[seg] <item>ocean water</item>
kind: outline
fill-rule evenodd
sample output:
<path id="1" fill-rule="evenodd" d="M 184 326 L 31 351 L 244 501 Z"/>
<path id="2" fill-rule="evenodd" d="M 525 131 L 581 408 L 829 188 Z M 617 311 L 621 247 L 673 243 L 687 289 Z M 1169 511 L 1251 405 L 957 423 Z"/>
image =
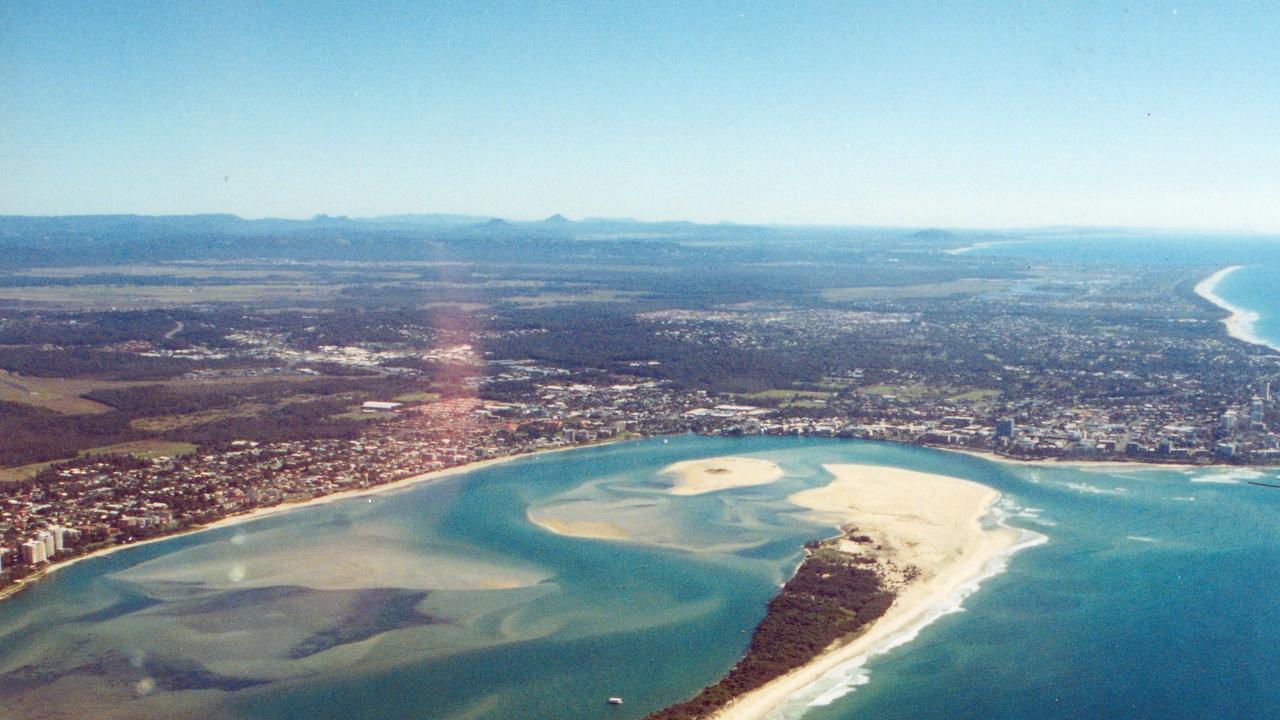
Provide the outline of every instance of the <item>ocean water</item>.
<path id="1" fill-rule="evenodd" d="M 826 705 L 806 708 L 802 716 L 816 720 L 867 718 L 1137 718 L 1280 717 L 1280 691 L 1271 676 L 1280 659 L 1280 536 L 1280 492 L 1244 484 L 1245 479 L 1275 479 L 1275 473 L 1244 470 L 1092 470 L 1018 467 L 1008 471 L 1009 483 L 993 481 L 1022 507 L 1013 514 L 1040 525 L 1051 541 L 1014 558 L 1007 572 L 985 582 L 980 592 L 965 600 L 963 612 L 943 617 L 910 643 L 867 664 L 868 683 Z"/>
<path id="2" fill-rule="evenodd" d="M 1280 491 L 1244 484 L 1275 473 L 1249 470 L 1089 469 L 1015 466 L 915 447 L 820 439 L 681 437 L 627 443 L 525 459 L 392 494 L 359 498 L 122 551 L 64 569 L 0 606 L 0 717 L 421 718 L 636 718 L 691 694 L 724 673 L 739 656 L 766 603 L 798 561 L 801 542 L 833 531 L 810 522 L 784 497 L 829 480 L 824 463 L 855 462 L 898 466 L 978 480 L 1001 490 L 1004 520 L 1045 541 L 1008 558 L 1006 570 L 937 607 L 937 621 L 855 667 L 844 668 L 779 710 L 776 717 L 837 718 L 1139 718 L 1280 717 L 1280 691 L 1270 677 L 1280 658 Z M 659 469 L 675 461 L 732 454 L 774 459 L 787 475 L 776 484 L 690 497 L 666 495 Z M 529 512 L 566 516 L 576 508 L 583 517 L 606 518 L 638 539 L 622 542 L 556 536 L 528 522 Z M 622 708 L 603 705 L 614 694 L 627 699 Z"/>
<path id="3" fill-rule="evenodd" d="M 951 251 L 978 256 L 985 255 L 1027 257 L 1043 263 L 1065 265 L 1099 263 L 1167 266 L 1220 267 L 1232 264 L 1263 263 L 1271 264 L 1280 263 L 1280 237 L 1249 235 L 1212 235 L 1183 233 L 1097 232 L 1036 233 L 1025 237 L 983 242 L 972 246 L 956 248 Z"/>
<path id="4" fill-rule="evenodd" d="M 1195 268 L 1206 276 L 1219 269 L 1233 265 L 1243 266 L 1226 276 L 1216 287 L 1215 294 L 1231 305 L 1257 315 L 1251 329 L 1259 343 L 1280 349 L 1280 237 L 1169 234 L 1109 233 L 1092 233 L 1085 235 L 1065 235 L 1001 242 L 990 242 L 956 250 L 971 255 L 1027 257 L 1043 264 L 1064 266 L 1084 264 L 1150 265 Z"/>
<path id="5" fill-rule="evenodd" d="M 1228 274 L 1217 284 L 1214 293 L 1232 306 L 1247 311 L 1253 319 L 1248 325 L 1247 332 L 1259 342 L 1280 351 L 1280 262 L 1256 262 L 1244 265 Z"/>

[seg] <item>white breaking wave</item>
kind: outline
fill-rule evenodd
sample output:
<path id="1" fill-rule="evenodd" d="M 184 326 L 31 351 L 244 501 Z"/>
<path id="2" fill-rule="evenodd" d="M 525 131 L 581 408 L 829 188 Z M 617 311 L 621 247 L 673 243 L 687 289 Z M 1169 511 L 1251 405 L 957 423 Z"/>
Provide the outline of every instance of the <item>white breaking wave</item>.
<path id="1" fill-rule="evenodd" d="M 1058 524 L 1051 520 L 1046 519 L 1041 516 L 1043 509 L 1034 507 L 1018 508 L 1013 504 L 1006 505 L 1002 502 L 1002 506 L 1008 514 L 1008 516 L 1017 518 L 1042 526 L 1049 527 L 1053 527 Z"/>
<path id="2" fill-rule="evenodd" d="M 1204 475 L 1194 475 L 1190 478 L 1190 482 L 1195 483 L 1230 484 L 1239 484 L 1243 481 L 1251 480 L 1264 477 L 1264 473 L 1249 469 L 1241 468 Z"/>
<path id="3" fill-rule="evenodd" d="M 1132 541 L 1144 543 L 1157 543 L 1160 541 L 1158 539 L 1147 536 L 1129 535 L 1125 539 Z"/>
<path id="4" fill-rule="evenodd" d="M 1027 240 L 1001 240 L 997 241 L 985 241 L 974 243 L 970 245 L 946 250 L 944 254 L 955 255 L 966 254 L 970 252 L 996 246 L 1018 244 L 1025 244 L 1031 241 Z"/>
<path id="5" fill-rule="evenodd" d="M 1081 482 L 1066 482 L 1061 484 L 1065 487 L 1079 492 L 1091 494 L 1114 495 L 1124 494 L 1128 492 L 1126 489 L 1117 487 L 1111 488 L 1105 488 Z"/>
<path id="6" fill-rule="evenodd" d="M 1261 316 L 1258 312 L 1239 307 L 1217 295 L 1216 288 L 1224 278 L 1243 267 L 1243 265 L 1233 265 L 1217 271 L 1196 285 L 1194 289 L 1197 294 L 1231 314 L 1223 322 L 1229 335 L 1245 342 L 1269 348 L 1280 352 L 1280 346 L 1270 343 L 1257 334 L 1256 325 Z"/>

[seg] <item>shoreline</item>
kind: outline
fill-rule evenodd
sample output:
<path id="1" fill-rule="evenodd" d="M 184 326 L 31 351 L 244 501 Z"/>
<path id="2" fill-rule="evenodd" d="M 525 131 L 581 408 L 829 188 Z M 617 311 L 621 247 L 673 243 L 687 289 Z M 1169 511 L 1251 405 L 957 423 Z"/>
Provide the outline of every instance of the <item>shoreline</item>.
<path id="1" fill-rule="evenodd" d="M 924 569 L 922 576 L 901 586 L 889 610 L 859 633 L 826 649 L 809 662 L 735 699 L 708 718 L 715 720 L 760 720 L 779 708 L 794 703 L 825 704 L 851 691 L 867 660 L 913 640 L 921 630 L 947 614 L 961 610 L 963 600 L 980 588 L 982 582 L 1003 572 L 1011 555 L 1049 540 L 1035 531 L 1008 526 L 997 504 L 1002 494 L 989 486 L 956 477 L 883 466 L 840 464 L 823 466 L 834 478 L 830 484 L 793 493 L 787 500 L 829 523 L 855 526 L 882 541 L 892 561 Z M 106 548 L 53 565 L 0 596 L 0 601 L 65 567 L 90 558 L 106 556 L 131 547 L 232 526 L 311 507 L 361 497 L 388 494 L 455 477 L 522 458 L 617 443 L 625 440 L 611 440 L 601 443 L 551 448 L 493 458 L 418 474 L 376 486 L 348 490 L 245 512 L 169 535 Z M 578 534 L 533 521 L 556 534 Z M 725 465 L 726 456 L 707 460 Z M 617 536 L 599 539 L 626 540 Z"/>
<path id="2" fill-rule="evenodd" d="M 518 459 L 571 450 L 615 444 L 624 440 L 611 439 L 601 442 L 544 449 L 487 459 L 418 474 L 386 483 L 317 496 L 304 500 L 284 502 L 279 504 L 229 515 L 209 523 L 184 529 L 170 534 L 129 543 L 114 545 L 52 564 L 0 591 L 0 603 L 63 569 L 84 561 L 113 554 L 124 550 L 262 519 L 267 517 L 354 498 L 391 493 L 425 483 L 432 483 Z"/>
<path id="3" fill-rule="evenodd" d="M 1225 327 L 1229 336 L 1241 341 L 1266 348 L 1280 353 L 1280 347 L 1273 345 L 1257 335 L 1255 325 L 1261 316 L 1258 312 L 1239 307 L 1219 296 L 1216 292 L 1217 286 L 1228 276 L 1244 267 L 1244 265 L 1231 265 L 1217 271 L 1195 285 L 1193 292 L 1228 313 L 1228 317 L 1221 320 Z"/>
<path id="4" fill-rule="evenodd" d="M 463 465 L 431 471 L 383 484 L 313 497 L 306 500 L 289 502 L 230 515 L 207 524 L 188 528 L 174 533 L 130 543 L 115 545 L 49 565 L 39 572 L 0 590 L 0 602 L 28 588 L 38 581 L 62 569 L 93 558 L 106 556 L 122 550 L 251 521 L 273 515 L 350 498 L 388 493 L 424 482 L 433 481 L 521 458 L 588 447 L 595 447 L 627 441 L 629 439 L 612 439 L 602 442 L 545 449 L 477 461 Z M 1218 463 L 1199 464 L 1191 463 L 1162 463 L 1139 460 L 1059 460 L 1054 458 L 1027 460 L 1003 456 L 991 451 L 943 447 L 913 443 L 901 443 L 910 446 L 966 455 L 998 463 L 1046 467 L 1174 469 L 1235 468 L 1274 468 L 1270 465 L 1249 465 Z M 591 538 L 620 540 L 616 535 L 576 534 L 544 527 L 552 532 Z M 869 442 L 895 442 L 891 441 L 870 440 Z"/>
<path id="5" fill-rule="evenodd" d="M 1258 467 L 1267 468 L 1273 466 L 1263 465 L 1256 466 L 1220 463 L 1197 464 L 1193 463 L 1154 462 L 1139 460 L 1063 460 L 1052 458 L 1030 460 L 1003 456 L 991 451 L 929 446 L 921 446 L 952 453 L 966 455 L 998 463 L 1042 467 L 1052 467 L 1092 469 L 1108 468 L 1145 469 L 1198 469 L 1215 467 L 1240 468 Z"/>
<path id="6" fill-rule="evenodd" d="M 991 247 L 1014 244 L 1026 244 L 1033 241 L 1025 239 L 1005 239 L 1003 240 L 989 240 L 976 242 L 960 247 L 948 249 L 943 251 L 944 254 L 953 255 L 963 255 Z"/>
<path id="7" fill-rule="evenodd" d="M 869 681 L 865 673 L 866 662 L 914 641 L 920 633 L 942 617 L 964 610 L 963 601 L 982 588 L 982 583 L 1005 572 L 1009 559 L 1020 552 L 1046 543 L 1049 537 L 1036 532 L 1006 525 L 999 521 L 998 528 L 1016 532 L 1015 540 L 1005 548 L 988 553 L 971 574 L 954 578 L 952 583 L 925 594 L 926 587 L 918 587 L 910 607 L 895 605 L 863 635 L 828 651 L 794 673 L 798 677 L 785 676 L 774 682 L 790 681 L 785 689 L 780 687 L 767 707 L 737 708 L 736 701 L 708 720 L 763 720 L 776 710 L 793 701 L 808 707 L 822 707 L 830 704 Z"/>
<path id="8" fill-rule="evenodd" d="M 907 584 L 899 592 L 888 612 L 873 623 L 865 632 L 826 650 L 808 663 L 736 699 L 711 716 L 712 720 L 760 720 L 791 701 L 825 704 L 853 689 L 847 677 L 861 668 L 870 657 L 884 653 L 914 639 L 920 631 L 944 615 L 960 610 L 962 601 L 979 588 L 982 582 L 1006 570 L 1008 558 L 1022 550 L 1046 542 L 1049 538 L 1036 532 L 1006 525 L 995 506 L 1001 494 L 993 488 L 957 478 L 894 468 L 847 465 L 846 469 L 884 475 L 891 470 L 898 480 L 933 483 L 943 478 L 949 483 L 981 489 L 976 506 L 967 511 L 963 525 L 944 536 L 953 540 L 963 538 L 963 550 L 958 556 L 939 560 L 931 576 Z M 812 493 L 813 502 L 796 502 L 827 518 L 840 511 L 819 506 L 828 496 Z M 854 497 L 852 502 L 861 502 L 863 494 L 855 484 L 840 488 L 841 474 L 833 469 L 837 481 L 819 492 L 843 490 Z M 914 514 L 916 508 L 909 506 L 898 521 L 909 523 L 928 524 Z M 862 515 L 856 522 L 860 530 L 875 531 Z M 906 555 L 911 562 L 917 560 L 901 549 L 896 555 Z M 988 518 L 995 518 L 994 527 L 986 527 Z M 814 492 L 805 490 L 791 497 L 795 498 Z M 914 549 L 912 540 L 908 539 L 903 547 Z"/>

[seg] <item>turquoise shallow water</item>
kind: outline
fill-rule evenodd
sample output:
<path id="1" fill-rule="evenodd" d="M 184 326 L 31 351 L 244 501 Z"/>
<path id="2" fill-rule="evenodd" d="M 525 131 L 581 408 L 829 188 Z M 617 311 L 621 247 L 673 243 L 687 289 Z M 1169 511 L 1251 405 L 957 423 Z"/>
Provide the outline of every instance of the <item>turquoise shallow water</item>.
<path id="1" fill-rule="evenodd" d="M 1280 655 L 1280 492 L 1239 484 L 1245 479 L 1273 477 L 1275 473 L 1149 470 L 1129 472 L 1018 468 L 991 483 L 1015 495 L 1024 506 L 1044 509 L 1036 517 L 1052 541 L 1015 558 L 1008 572 L 987 582 L 980 593 L 966 600 L 966 612 L 946 617 L 923 632 L 916 642 L 869 664 L 871 682 L 829 706 L 809 712 L 810 718 L 1183 718 L 1280 716 L 1280 694 L 1273 677 Z"/>
<path id="2" fill-rule="evenodd" d="M 633 718 L 692 693 L 731 667 L 777 585 L 795 567 L 801 542 L 832 531 L 807 522 L 784 499 L 789 492 L 827 482 L 822 463 L 853 462 L 893 465 L 975 479 L 1002 490 L 1008 522 L 1046 534 L 1049 542 L 1014 556 L 1007 570 L 906 644 L 827 680 L 817 706 L 806 696 L 779 714 L 820 718 L 943 718 L 1280 716 L 1280 692 L 1267 680 L 1280 659 L 1280 493 L 1243 484 L 1252 471 L 1096 470 L 997 465 L 981 459 L 895 445 L 791 438 L 732 439 L 681 437 L 582 450 L 523 460 L 394 494 L 351 500 L 124 551 L 67 568 L 0 607 L 0 716 L 283 718 Z M 677 460 L 732 454 L 761 456 L 779 462 L 788 476 L 777 484 L 686 498 L 665 495 L 657 470 Z M 569 504 L 614 514 L 619 525 L 671 540 L 664 546 L 559 537 L 528 523 L 525 512 Z M 621 709 L 603 706 L 610 694 L 628 699 Z"/>

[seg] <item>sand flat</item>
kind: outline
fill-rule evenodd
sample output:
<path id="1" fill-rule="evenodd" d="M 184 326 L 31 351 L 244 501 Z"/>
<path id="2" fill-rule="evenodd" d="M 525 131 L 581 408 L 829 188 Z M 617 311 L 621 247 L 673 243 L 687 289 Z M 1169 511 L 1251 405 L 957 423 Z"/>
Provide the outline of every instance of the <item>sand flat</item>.
<path id="1" fill-rule="evenodd" d="M 893 561 L 915 566 L 921 573 L 899 590 L 891 609 L 862 634 L 842 645 L 836 645 L 807 664 L 735 700 L 714 716 L 718 720 L 758 720 L 835 668 L 870 653 L 897 634 L 929 623 L 932 609 L 986 573 L 989 565 L 1018 545 L 1019 532 L 1008 528 L 984 529 L 981 522 L 1000 493 L 980 484 L 952 477 L 881 466 L 844 464 L 823 466 L 837 478 L 826 486 L 794 493 L 789 500 L 811 510 L 818 519 L 852 525 L 884 545 Z"/>
<path id="2" fill-rule="evenodd" d="M 594 539 L 621 540 L 630 538 L 630 534 L 623 528 L 615 524 L 603 521 L 578 519 L 568 519 L 556 518 L 528 511 L 527 516 L 531 523 L 558 535 Z"/>
<path id="3" fill-rule="evenodd" d="M 365 534 L 358 531 L 325 533 L 302 544 L 291 534 L 272 535 L 268 532 L 237 542 L 236 537 L 225 543 L 201 544 L 148 560 L 111 575 L 114 579 L 128 583 L 149 596 L 163 598 L 184 597 L 197 589 L 203 592 L 290 586 L 326 591 L 396 588 L 425 591 L 531 587 L 550 578 L 550 573 L 535 566 L 436 547 L 424 548 L 388 535 Z"/>
<path id="4" fill-rule="evenodd" d="M 93 552 L 51 564 L 45 569 L 0 591 L 0 601 L 5 599 L 58 570 L 88 560 L 112 554 L 130 548 L 161 542 L 175 538 L 253 521 L 262 518 L 349 499 L 398 492 L 420 484 L 439 481 L 515 460 L 571 450 L 583 447 L 579 445 L 553 448 L 509 455 L 426 472 L 390 482 L 362 488 L 354 488 L 298 501 L 291 501 L 229 515 L 208 524 L 196 526 L 173 533 L 135 542 L 110 546 Z M 594 444 L 595 447 L 612 444 L 619 441 L 610 440 Z"/>
<path id="5" fill-rule="evenodd" d="M 668 466 L 661 472 L 674 476 L 675 481 L 669 492 L 674 495 L 689 496 L 735 488 L 754 486 L 772 483 L 784 476 L 781 468 L 774 462 L 756 458 L 729 456 L 678 462 Z"/>

